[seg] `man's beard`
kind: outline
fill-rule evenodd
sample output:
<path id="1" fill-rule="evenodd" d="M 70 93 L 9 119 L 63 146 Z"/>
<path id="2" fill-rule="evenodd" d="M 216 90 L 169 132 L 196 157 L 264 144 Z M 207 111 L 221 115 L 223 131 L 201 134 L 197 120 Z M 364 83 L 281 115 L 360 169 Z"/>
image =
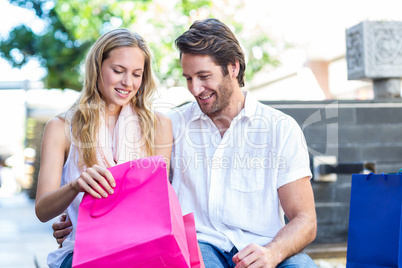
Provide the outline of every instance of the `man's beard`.
<path id="1" fill-rule="evenodd" d="M 227 76 L 224 76 L 215 93 L 216 100 L 212 103 L 212 107 L 210 109 L 206 109 L 204 108 L 200 105 L 201 110 L 210 117 L 213 116 L 217 116 L 221 114 L 223 110 L 227 108 L 229 105 L 231 96 L 233 92 L 229 75 L 225 75 Z"/>

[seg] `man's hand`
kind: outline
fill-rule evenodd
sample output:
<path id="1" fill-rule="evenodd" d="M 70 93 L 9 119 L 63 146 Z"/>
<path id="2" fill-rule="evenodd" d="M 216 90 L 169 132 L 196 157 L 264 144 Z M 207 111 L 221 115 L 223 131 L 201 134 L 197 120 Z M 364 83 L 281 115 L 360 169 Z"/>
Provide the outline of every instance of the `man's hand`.
<path id="1" fill-rule="evenodd" d="M 73 225 L 72 224 L 70 220 L 66 220 L 66 214 L 63 214 L 59 219 L 59 221 L 53 223 L 52 228 L 54 232 L 53 231 L 53 236 L 56 238 L 57 242 L 60 246 L 61 247 L 64 240 L 65 240 L 66 236 L 70 234 L 72 230 L 72 228 L 69 228 Z"/>
<path id="2" fill-rule="evenodd" d="M 290 222 L 280 230 L 272 241 L 263 247 L 255 244 L 251 244 L 238 252 L 233 258 L 233 262 L 238 265 L 234 268 L 253 267 L 260 267 L 269 268 L 274 267 L 286 259 L 300 252 L 310 243 L 314 240 L 316 233 L 316 217 L 315 210 L 314 199 L 309 176 L 290 183 L 286 184 L 278 189 L 278 193 L 281 205 Z"/>
<path id="3" fill-rule="evenodd" d="M 241 268 L 250 267 L 255 268 L 259 267 L 266 268 L 275 268 L 278 263 L 275 260 L 275 255 L 271 254 L 268 248 L 260 246 L 256 244 L 251 244 L 246 247 L 238 252 L 232 259 L 236 266 L 235 268 Z"/>

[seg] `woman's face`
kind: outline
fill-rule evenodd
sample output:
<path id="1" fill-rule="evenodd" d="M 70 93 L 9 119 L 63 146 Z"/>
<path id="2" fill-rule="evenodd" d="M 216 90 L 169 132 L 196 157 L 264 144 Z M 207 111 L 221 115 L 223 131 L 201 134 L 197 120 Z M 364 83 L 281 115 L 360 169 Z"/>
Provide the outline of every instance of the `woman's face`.
<path id="1" fill-rule="evenodd" d="M 119 113 L 122 106 L 128 104 L 138 91 L 141 85 L 144 69 L 145 59 L 142 50 L 137 47 L 120 47 L 122 48 L 117 48 L 111 51 L 108 58 L 103 61 L 101 68 L 101 75 L 98 79 L 98 87 L 102 98 L 106 104 L 106 111 L 115 113 Z"/>

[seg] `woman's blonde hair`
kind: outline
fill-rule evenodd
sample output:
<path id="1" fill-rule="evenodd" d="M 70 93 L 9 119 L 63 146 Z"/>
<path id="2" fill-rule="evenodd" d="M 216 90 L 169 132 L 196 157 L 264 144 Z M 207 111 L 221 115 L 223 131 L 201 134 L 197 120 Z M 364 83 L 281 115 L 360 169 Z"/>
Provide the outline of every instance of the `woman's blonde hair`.
<path id="1" fill-rule="evenodd" d="M 143 76 L 141 85 L 136 95 L 131 101 L 131 105 L 138 115 L 139 122 L 141 127 L 142 144 L 145 146 L 145 152 L 149 155 L 154 155 L 154 139 L 156 124 L 156 117 L 151 111 L 151 98 L 156 89 L 153 71 L 151 66 L 152 62 L 152 56 L 149 48 L 144 39 L 139 35 L 126 29 L 116 29 L 103 34 L 94 44 L 87 55 L 85 69 L 85 79 L 82 92 L 78 100 L 72 108 L 73 114 L 71 123 L 73 139 L 78 142 L 80 149 L 80 162 L 88 167 L 98 163 L 96 155 L 97 138 L 99 127 L 100 115 L 106 108 L 96 84 L 99 77 L 102 82 L 101 71 L 102 62 L 107 59 L 112 51 L 117 48 L 124 47 L 139 47 L 143 53 L 145 59 Z"/>

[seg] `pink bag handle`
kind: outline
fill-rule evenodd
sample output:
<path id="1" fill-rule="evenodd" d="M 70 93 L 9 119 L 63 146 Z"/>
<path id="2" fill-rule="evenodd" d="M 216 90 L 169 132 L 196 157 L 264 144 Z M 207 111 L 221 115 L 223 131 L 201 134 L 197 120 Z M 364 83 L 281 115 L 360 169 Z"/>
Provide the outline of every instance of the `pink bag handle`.
<path id="1" fill-rule="evenodd" d="M 96 199 L 94 200 L 92 208 L 90 212 L 90 216 L 96 218 L 96 217 L 100 217 L 106 214 L 112 210 L 118 203 L 120 193 L 123 191 L 124 183 L 126 176 L 128 172 L 131 168 L 131 164 L 129 168 L 125 171 L 123 176 L 122 179 L 118 185 L 116 182 L 116 186 L 114 189 L 114 194 L 110 196 L 110 195 L 106 198 L 110 198 L 113 197 L 114 201 L 111 205 L 108 205 L 109 202 L 102 202 L 103 200 L 107 201 L 106 200 L 105 198 L 100 199 Z M 102 208 L 106 208 L 107 209 L 102 209 Z"/>
<path id="2" fill-rule="evenodd" d="M 116 186 L 114 189 L 115 193 L 113 195 L 109 195 L 107 198 L 95 199 L 90 214 L 90 216 L 95 218 L 100 217 L 108 213 L 120 202 L 121 198 L 119 198 L 121 192 L 123 192 L 126 184 L 127 173 L 135 167 L 143 167 L 153 170 L 152 174 L 155 172 L 155 168 L 161 168 L 161 163 L 165 163 L 161 156 L 153 156 L 130 161 L 129 166 L 127 162 L 122 164 L 120 166 L 126 165 L 128 166 L 124 172 L 120 183 L 116 182 Z M 130 186 L 135 188 L 140 186 L 147 180 L 148 176 L 139 176 L 134 180 L 130 182 Z M 146 164 L 142 164 L 145 160 Z M 114 166 L 113 168 L 118 167 L 119 166 Z M 141 175 L 141 168 L 139 170 Z"/>
<path id="3" fill-rule="evenodd" d="M 194 216 L 193 212 L 190 213 L 183 216 L 183 220 L 185 227 L 187 241 L 190 257 L 190 263 L 192 268 L 205 268 L 205 264 L 204 264 L 202 256 L 197 239 L 196 232 Z"/>

